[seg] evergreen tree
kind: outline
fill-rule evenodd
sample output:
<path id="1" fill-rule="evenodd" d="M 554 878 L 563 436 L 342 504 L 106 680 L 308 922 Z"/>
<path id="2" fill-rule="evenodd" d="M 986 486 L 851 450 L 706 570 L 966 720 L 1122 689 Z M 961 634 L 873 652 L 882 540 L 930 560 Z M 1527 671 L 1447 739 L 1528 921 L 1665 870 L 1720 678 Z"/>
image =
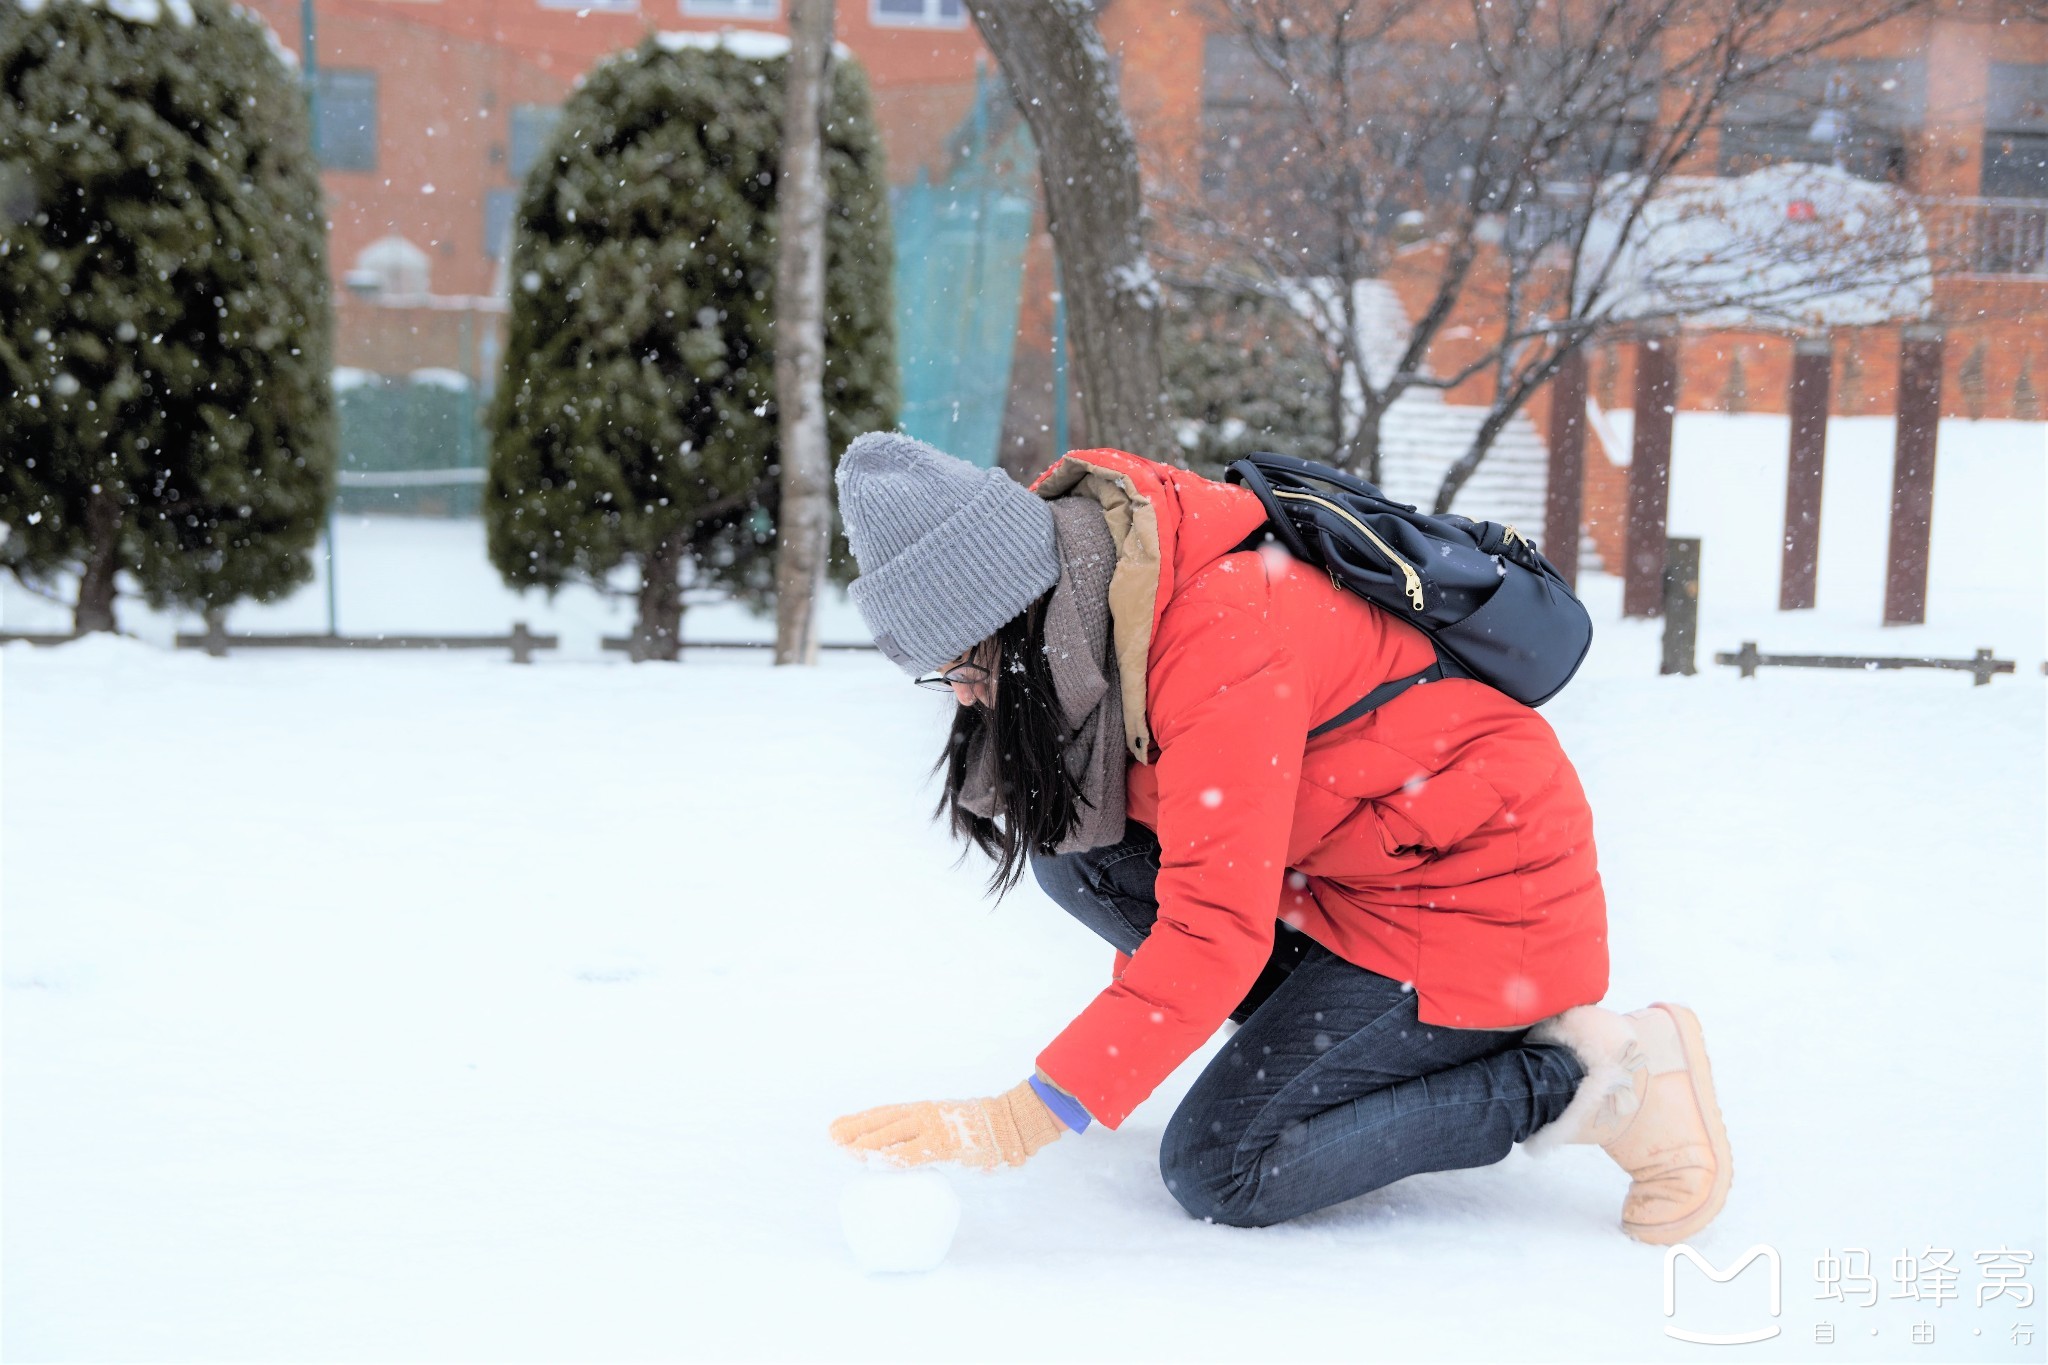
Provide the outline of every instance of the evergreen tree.
<path id="1" fill-rule="evenodd" d="M 568 103 L 522 194 L 512 263 L 513 297 L 504 372 L 491 410 L 492 460 L 485 510 L 491 559 L 511 586 L 553 588 L 573 578 L 600 584 L 629 560 L 641 575 L 635 657 L 676 658 L 684 586 L 718 586 L 760 606 L 772 593 L 778 441 L 773 354 L 775 212 L 786 46 L 762 34 L 697 41 L 698 35 L 658 35 L 595 69 Z M 862 71 L 844 56 L 834 62 L 825 114 L 827 427 L 834 460 L 856 433 L 894 424 L 897 398 L 890 279 L 892 253 L 879 142 Z"/>
<path id="2" fill-rule="evenodd" d="M 274 599 L 311 577 L 310 554 L 332 488 L 335 438 L 330 381 L 331 311 L 322 209 L 301 85 L 269 30 L 230 0 L 167 0 L 104 7 L 81 0 L 50 0 L 33 8 L 0 3 L 0 523 L 0 563 L 36 587 L 76 573 L 78 630 L 113 630 L 116 574 L 127 571 L 151 605 L 217 610 L 241 598 Z"/>
<path id="3" fill-rule="evenodd" d="M 1169 401 L 1182 451 L 1191 468 L 1217 478 L 1228 464 L 1254 451 L 1263 450 L 1328 461 L 1337 443 L 1332 378 L 1305 320 L 1281 302 L 1256 293 L 1182 287 L 1168 292 L 1162 335 Z"/>

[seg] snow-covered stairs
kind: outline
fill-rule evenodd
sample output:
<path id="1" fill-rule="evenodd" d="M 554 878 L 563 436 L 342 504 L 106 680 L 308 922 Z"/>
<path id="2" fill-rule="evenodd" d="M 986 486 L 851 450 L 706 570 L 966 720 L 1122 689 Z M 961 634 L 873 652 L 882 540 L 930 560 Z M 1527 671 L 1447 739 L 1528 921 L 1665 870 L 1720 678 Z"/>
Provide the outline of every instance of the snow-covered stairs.
<path id="1" fill-rule="evenodd" d="M 1480 407 L 1447 404 L 1436 390 L 1409 390 L 1383 416 L 1381 431 L 1381 470 L 1383 487 L 1390 495 L 1429 510 L 1448 466 L 1467 450 L 1487 411 Z M 1547 447 L 1526 414 L 1517 414 L 1499 434 L 1481 465 L 1459 492 L 1451 510 L 1469 517 L 1510 523 L 1533 537 L 1542 530 L 1547 489 Z"/>
<path id="2" fill-rule="evenodd" d="M 1382 488 L 1392 497 L 1430 511 L 1445 470 L 1466 449 L 1486 412 L 1483 408 L 1445 404 L 1437 391 L 1409 391 L 1389 410 L 1382 424 Z M 1451 509 L 1462 516 L 1511 524 L 1541 546 L 1545 526 L 1548 477 L 1548 448 L 1527 415 L 1518 413 L 1497 437 L 1485 460 L 1459 493 Z M 1601 571 L 1605 568 L 1591 537 L 1581 535 L 1580 571 Z"/>

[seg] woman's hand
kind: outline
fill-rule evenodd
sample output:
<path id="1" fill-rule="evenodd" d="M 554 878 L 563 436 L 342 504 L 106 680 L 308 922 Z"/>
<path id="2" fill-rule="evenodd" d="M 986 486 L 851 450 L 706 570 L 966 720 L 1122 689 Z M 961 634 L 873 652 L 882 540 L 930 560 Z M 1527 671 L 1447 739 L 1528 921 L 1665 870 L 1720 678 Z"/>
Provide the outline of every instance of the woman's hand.
<path id="1" fill-rule="evenodd" d="M 851 1153 L 902 1168 L 946 1161 L 984 1170 L 1020 1165 L 1066 1130 L 1026 1080 L 1002 1095 L 981 1099 L 884 1105 L 835 1120 L 830 1129 L 832 1139 Z"/>

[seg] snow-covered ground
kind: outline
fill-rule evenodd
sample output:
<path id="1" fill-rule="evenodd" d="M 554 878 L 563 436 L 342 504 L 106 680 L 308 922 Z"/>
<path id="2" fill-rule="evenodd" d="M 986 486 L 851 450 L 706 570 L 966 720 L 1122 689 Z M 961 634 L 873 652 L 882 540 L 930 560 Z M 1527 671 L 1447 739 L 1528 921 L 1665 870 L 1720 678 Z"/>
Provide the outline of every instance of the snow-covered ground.
<path id="1" fill-rule="evenodd" d="M 0 950 L 4 950 L 0 1355 L 21 1360 L 1178 1359 L 1676 1360 L 1703 1353 L 1663 1331 L 1783 1329 L 1730 1358 L 2041 1360 L 2048 1339 L 2044 1015 L 2043 460 L 2038 426 L 1948 442 L 1938 490 L 1932 625 L 1877 629 L 1883 468 L 1836 442 L 1819 613 L 1777 617 L 1772 578 L 1743 557 L 1775 546 L 1783 422 L 1689 417 L 1680 424 L 1672 526 L 1707 540 L 1703 654 L 1735 643 L 1963 654 L 1993 644 L 2021 670 L 1982 689 L 1948 673 L 1655 676 L 1657 626 L 1617 622 L 1618 584 L 1586 583 L 1600 635 L 1583 676 L 1548 709 L 1592 793 L 1611 905 L 1614 1004 L 1684 999 L 1703 1017 L 1736 1149 L 1734 1197 L 1697 1248 L 1722 1267 L 1759 1242 L 1781 1256 L 1783 1314 L 1769 1317 L 1762 1261 L 1725 1286 L 1682 1267 L 1676 1317 L 1663 1315 L 1663 1256 L 1615 1230 L 1623 1177 L 1594 1149 L 1416 1179 L 1289 1226 L 1248 1232 L 1191 1223 L 1157 1180 L 1156 1142 L 1200 1055 L 1122 1128 L 1063 1139 L 1016 1173 L 955 1178 L 965 1211 L 951 1259 L 925 1277 L 863 1277 L 839 1239 L 837 1196 L 855 1170 L 824 1138 L 831 1117 L 875 1103 L 1006 1089 L 1107 977 L 1110 953 L 1028 887 L 993 909 L 926 816 L 945 707 L 866 654 L 778 672 L 754 655 L 699 653 L 684 667 L 632 667 L 594 647 L 625 618 L 591 595 L 519 604 L 494 586 L 474 526 L 367 522 L 343 531 L 344 630 L 560 628 L 568 648 L 528 669 L 488 656 L 194 655 L 154 647 L 173 624 L 128 611 L 138 640 L 0 649 Z M 1977 1251 L 2028 1250 L 2035 1304 L 1977 1303 Z M 1959 1298 L 1940 1304 L 1896 1298 L 1895 1258 L 1951 1250 Z M 1865 1248 L 1877 1303 L 1817 1301 L 1816 1258 Z M 312 592 L 236 625 L 321 625 Z M 690 634 L 724 638 L 764 628 L 724 609 L 692 617 Z M 841 605 L 827 635 L 858 633 Z"/>

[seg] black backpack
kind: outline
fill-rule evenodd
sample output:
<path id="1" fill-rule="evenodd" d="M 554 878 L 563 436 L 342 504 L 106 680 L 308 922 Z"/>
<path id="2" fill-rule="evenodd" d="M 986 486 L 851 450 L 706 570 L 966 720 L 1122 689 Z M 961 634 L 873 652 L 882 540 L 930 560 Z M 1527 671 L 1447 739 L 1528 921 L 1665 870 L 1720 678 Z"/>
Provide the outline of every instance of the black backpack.
<path id="1" fill-rule="evenodd" d="M 1388 499 L 1376 486 L 1324 464 L 1258 451 L 1230 465 L 1225 477 L 1259 497 L 1270 523 L 1245 543 L 1248 549 L 1270 534 L 1297 559 L 1325 568 L 1333 582 L 1427 633 L 1437 647 L 1438 663 L 1417 674 L 1388 682 L 1308 733 L 1313 737 L 1351 722 L 1420 683 L 1458 676 L 1485 683 L 1530 706 L 1539 706 L 1567 685 L 1591 645 L 1591 618 L 1553 565 L 1513 527 L 1454 515 L 1432 516 Z"/>

